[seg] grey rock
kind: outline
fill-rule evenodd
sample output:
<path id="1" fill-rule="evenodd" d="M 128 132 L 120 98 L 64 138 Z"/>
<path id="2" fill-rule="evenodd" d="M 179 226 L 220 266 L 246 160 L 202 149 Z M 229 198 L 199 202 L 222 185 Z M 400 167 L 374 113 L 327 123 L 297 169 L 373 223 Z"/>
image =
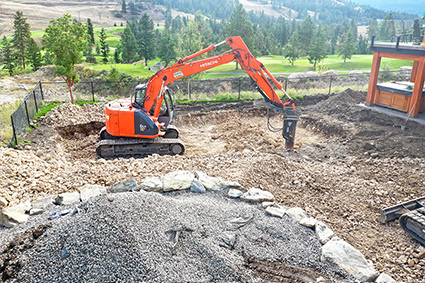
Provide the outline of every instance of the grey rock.
<path id="1" fill-rule="evenodd" d="M 238 198 L 242 196 L 243 194 L 243 192 L 238 189 L 234 189 L 232 188 L 230 189 L 229 189 L 228 193 L 228 197 L 233 198 Z"/>
<path id="2" fill-rule="evenodd" d="M 163 185 L 162 181 L 160 177 L 148 177 L 144 179 L 143 179 L 140 184 L 140 189 L 147 191 L 153 191 L 158 192 L 156 191 L 161 191 L 163 187 Z"/>
<path id="3" fill-rule="evenodd" d="M 167 174 L 163 177 L 163 191 L 167 192 L 168 191 L 181 190 L 185 190 L 190 188 L 195 177 L 194 174 L 188 171 L 174 171 L 176 172 L 171 172 Z"/>
<path id="4" fill-rule="evenodd" d="M 32 208 L 29 213 L 30 216 L 42 214 L 45 210 L 46 209 L 38 208 Z"/>
<path id="5" fill-rule="evenodd" d="M 81 202 L 80 201 L 80 193 L 78 192 L 73 192 L 69 193 L 63 193 L 58 195 L 55 200 L 55 204 L 60 205 L 68 205 Z"/>
<path id="6" fill-rule="evenodd" d="M 308 215 L 302 208 L 296 207 L 295 208 L 291 208 L 286 211 L 286 214 L 291 217 L 291 218 L 297 222 L 299 222 L 303 219 L 307 217 L 308 217 Z"/>
<path id="7" fill-rule="evenodd" d="M 200 182 L 196 179 L 194 179 L 191 185 L 190 190 L 191 192 L 200 193 L 205 193 L 206 191 L 206 190 L 202 183 Z"/>
<path id="8" fill-rule="evenodd" d="M 134 191 L 138 191 L 139 189 L 137 183 L 134 179 L 131 179 L 124 182 L 119 182 L 115 184 L 109 188 L 109 192 L 114 193 L 125 192 Z"/>
<path id="9" fill-rule="evenodd" d="M 224 186 L 230 189 L 238 189 L 242 191 L 244 191 L 244 190 L 241 184 L 237 182 L 233 181 L 225 181 L 227 182 L 223 182 L 223 186 Z"/>
<path id="10" fill-rule="evenodd" d="M 306 217 L 299 221 L 300 224 L 307 227 L 311 228 L 315 227 L 315 226 L 317 223 L 319 221 L 314 218 L 310 217 Z"/>
<path id="11" fill-rule="evenodd" d="M 236 243 L 236 235 L 233 233 L 225 233 L 222 238 L 223 242 L 231 249 L 233 249 Z"/>
<path id="12" fill-rule="evenodd" d="M 308 78 L 312 78 L 319 77 L 319 73 L 314 71 L 308 71 L 307 73 L 306 71 L 306 75 Z"/>
<path id="13" fill-rule="evenodd" d="M 270 201 L 274 201 L 275 199 L 272 193 L 256 188 L 250 188 L 247 192 L 243 194 L 240 198 L 247 201 L 252 202 L 259 202 Z"/>
<path id="14" fill-rule="evenodd" d="M 352 70 L 354 71 L 350 71 L 348 74 L 348 76 L 358 76 L 363 74 L 363 72 L 359 70 Z"/>
<path id="15" fill-rule="evenodd" d="M 199 181 L 204 186 L 206 190 L 215 190 L 215 191 L 219 190 L 222 185 L 223 187 L 223 185 L 219 178 L 213 177 L 211 177 L 200 171 L 196 171 L 195 174 L 195 176 Z"/>
<path id="16" fill-rule="evenodd" d="M 38 199 L 32 202 L 31 201 L 32 209 L 46 209 L 48 206 L 53 204 L 53 198 L 51 197 L 46 197 L 44 198 Z"/>
<path id="17" fill-rule="evenodd" d="M 305 78 L 307 77 L 306 73 L 302 72 L 296 72 L 298 73 L 293 73 L 288 76 L 288 79 L 300 79 Z"/>
<path id="18" fill-rule="evenodd" d="M 102 186 L 98 185 L 85 185 L 79 189 L 80 194 L 80 198 L 82 202 L 86 202 L 87 201 L 91 198 L 101 195 L 106 194 L 107 192 L 106 188 Z"/>
<path id="19" fill-rule="evenodd" d="M 282 208 L 284 207 L 276 206 L 270 206 L 265 209 L 266 213 L 272 216 L 281 217 L 281 218 L 285 215 L 286 209 Z"/>
<path id="20" fill-rule="evenodd" d="M 24 222 L 28 221 L 29 215 L 24 213 L 23 211 L 20 211 L 8 209 L 3 209 L 0 213 L 0 224 L 6 227 L 12 228 L 13 227 L 19 224 L 26 223 Z"/>
<path id="21" fill-rule="evenodd" d="M 326 243 L 334 237 L 334 235 L 333 231 L 326 226 L 327 225 L 320 221 L 318 221 L 315 226 L 315 229 L 316 235 L 318 239 L 321 244 L 325 244 Z"/>
<path id="22" fill-rule="evenodd" d="M 328 76 L 338 76 L 338 73 L 335 71 L 333 70 L 329 70 L 324 72 L 320 75 L 323 77 Z"/>
<path id="23" fill-rule="evenodd" d="M 334 237 L 326 243 L 322 248 L 321 262 L 325 262 L 328 261 L 333 262 L 341 268 L 348 272 L 350 274 L 354 276 L 357 280 L 365 282 L 371 282 L 377 278 L 379 274 L 366 260 L 364 256 L 356 249 L 352 246 L 343 240 L 337 237 Z"/>
<path id="24" fill-rule="evenodd" d="M 381 273 L 376 279 L 374 282 L 387 283 L 391 283 L 396 282 L 393 278 L 385 273 Z"/>

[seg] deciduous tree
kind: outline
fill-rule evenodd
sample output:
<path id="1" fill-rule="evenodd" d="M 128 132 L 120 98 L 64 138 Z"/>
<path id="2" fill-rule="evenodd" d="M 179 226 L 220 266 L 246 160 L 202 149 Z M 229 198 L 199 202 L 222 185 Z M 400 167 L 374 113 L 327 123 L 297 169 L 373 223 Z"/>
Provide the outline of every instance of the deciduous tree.
<path id="1" fill-rule="evenodd" d="M 317 63 L 321 62 L 323 59 L 327 57 L 326 37 L 322 27 L 318 27 L 315 32 L 309 48 L 307 52 L 308 59 L 310 63 L 312 63 L 316 68 Z"/>
<path id="2" fill-rule="evenodd" d="M 47 51 L 53 53 L 53 62 L 56 68 L 55 72 L 64 79 L 69 89 L 71 99 L 71 103 L 75 103 L 72 91 L 72 87 L 79 79 L 78 75 L 75 71 L 75 65 L 79 62 L 82 57 L 82 53 L 87 43 L 88 38 L 87 27 L 81 23 L 72 21 L 70 14 L 66 14 L 61 17 L 50 21 L 50 25 L 45 29 L 45 33 L 43 36 L 42 42 Z"/>

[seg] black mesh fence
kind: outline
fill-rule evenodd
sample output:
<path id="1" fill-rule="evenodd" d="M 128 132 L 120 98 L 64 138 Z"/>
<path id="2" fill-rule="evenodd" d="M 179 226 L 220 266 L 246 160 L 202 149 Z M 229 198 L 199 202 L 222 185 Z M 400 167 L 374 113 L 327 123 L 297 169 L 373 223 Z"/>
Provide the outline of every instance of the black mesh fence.
<path id="1" fill-rule="evenodd" d="M 23 101 L 19 106 L 17 110 L 11 115 L 11 122 L 13 130 L 13 137 L 10 144 L 14 145 L 18 144 L 19 139 L 27 133 L 30 125 L 38 112 L 41 106 L 44 99 L 43 95 L 42 84 L 38 83 L 36 87 L 25 97 Z"/>

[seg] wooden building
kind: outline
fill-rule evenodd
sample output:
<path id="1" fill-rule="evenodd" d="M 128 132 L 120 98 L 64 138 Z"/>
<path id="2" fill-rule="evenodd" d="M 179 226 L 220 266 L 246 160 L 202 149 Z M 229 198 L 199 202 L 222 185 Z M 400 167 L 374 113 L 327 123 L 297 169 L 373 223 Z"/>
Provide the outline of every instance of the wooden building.
<path id="1" fill-rule="evenodd" d="M 366 104 L 370 106 L 375 104 L 406 112 L 412 117 L 417 117 L 419 112 L 425 112 L 425 94 L 424 90 L 425 68 L 425 46 L 405 45 L 399 45 L 399 37 L 396 43 L 374 43 L 373 38 L 370 48 L 374 53 Z M 378 84 L 378 80 L 381 58 L 393 58 L 413 61 L 413 66 L 410 78 L 410 82 L 398 82 L 382 83 Z"/>

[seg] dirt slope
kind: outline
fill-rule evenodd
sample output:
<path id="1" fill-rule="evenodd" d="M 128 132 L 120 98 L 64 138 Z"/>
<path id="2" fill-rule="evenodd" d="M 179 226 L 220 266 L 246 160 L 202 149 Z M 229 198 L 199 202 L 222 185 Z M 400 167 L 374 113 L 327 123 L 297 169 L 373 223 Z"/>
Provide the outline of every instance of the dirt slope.
<path id="1" fill-rule="evenodd" d="M 198 104 L 193 106 L 180 106 L 175 123 L 181 132 L 181 138 L 186 144 L 187 152 L 185 156 L 160 156 L 156 155 L 141 159 L 123 159 L 107 160 L 97 159 L 94 149 L 98 139 L 96 133 L 102 125 L 103 116 L 101 105 L 79 107 L 68 105 L 61 106 L 50 113 L 40 122 L 40 128 L 32 132 L 27 138 L 33 144 L 20 151 L 1 148 L 3 161 L 0 165 L 0 192 L 13 203 L 21 200 L 36 198 L 42 195 L 75 190 L 86 183 L 109 185 L 132 177 L 139 181 L 147 176 L 158 176 L 174 170 L 200 170 L 210 175 L 238 181 L 245 187 L 258 187 L 273 192 L 280 203 L 290 207 L 299 206 L 331 227 L 337 235 L 353 245 L 372 261 L 380 272 L 386 272 L 398 281 L 419 282 L 425 275 L 425 260 L 417 258 L 423 247 L 404 233 L 396 222 L 385 226 L 378 223 L 379 209 L 410 199 L 422 196 L 425 177 L 425 154 L 422 148 L 425 141 L 423 127 L 411 122 L 407 123 L 407 130 L 402 132 L 399 127 L 404 121 L 368 111 L 355 105 L 365 100 L 366 93 L 347 90 L 339 94 L 312 96 L 296 102 L 303 113 L 297 132 L 296 149 L 287 151 L 280 135 L 268 132 L 266 125 L 266 110 L 252 102 Z M 272 121 L 276 126 L 282 122 L 275 116 Z"/>

